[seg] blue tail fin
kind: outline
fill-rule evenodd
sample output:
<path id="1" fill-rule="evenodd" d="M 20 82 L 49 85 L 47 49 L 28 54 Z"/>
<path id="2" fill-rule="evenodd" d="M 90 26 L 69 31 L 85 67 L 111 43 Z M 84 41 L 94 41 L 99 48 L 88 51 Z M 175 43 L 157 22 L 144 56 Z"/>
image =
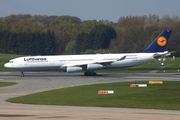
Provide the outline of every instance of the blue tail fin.
<path id="1" fill-rule="evenodd" d="M 169 39 L 171 34 L 172 30 L 164 30 L 164 32 L 163 30 L 161 34 L 159 34 L 159 36 L 149 45 L 150 46 L 143 51 L 145 53 L 147 53 L 160 52 L 164 52 Z"/>

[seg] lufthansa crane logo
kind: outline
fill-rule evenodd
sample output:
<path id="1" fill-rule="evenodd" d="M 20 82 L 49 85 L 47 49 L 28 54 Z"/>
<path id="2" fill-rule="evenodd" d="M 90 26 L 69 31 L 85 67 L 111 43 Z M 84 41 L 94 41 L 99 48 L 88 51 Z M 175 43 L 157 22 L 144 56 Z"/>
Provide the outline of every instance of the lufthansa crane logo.
<path id="1" fill-rule="evenodd" d="M 160 36 L 157 40 L 157 44 L 162 47 L 166 45 L 167 44 L 167 40 L 164 36 Z"/>

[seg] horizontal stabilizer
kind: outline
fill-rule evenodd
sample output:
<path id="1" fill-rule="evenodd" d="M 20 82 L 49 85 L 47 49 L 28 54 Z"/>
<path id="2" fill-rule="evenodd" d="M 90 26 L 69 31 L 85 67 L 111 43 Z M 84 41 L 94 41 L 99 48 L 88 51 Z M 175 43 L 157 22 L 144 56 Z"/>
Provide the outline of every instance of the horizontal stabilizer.
<path id="1" fill-rule="evenodd" d="M 170 56 L 171 54 L 176 52 L 177 51 L 173 51 L 171 52 L 167 52 L 163 54 L 159 54 L 157 53 L 152 56 L 156 59 L 158 59 L 162 57 Z"/>

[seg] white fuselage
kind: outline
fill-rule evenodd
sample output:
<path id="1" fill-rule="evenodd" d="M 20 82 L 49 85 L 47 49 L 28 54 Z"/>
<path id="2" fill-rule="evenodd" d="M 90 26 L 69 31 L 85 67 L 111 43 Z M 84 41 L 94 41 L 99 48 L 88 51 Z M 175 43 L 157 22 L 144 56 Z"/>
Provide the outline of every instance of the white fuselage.
<path id="1" fill-rule="evenodd" d="M 109 68 L 121 68 L 134 66 L 146 63 L 162 57 L 170 55 L 172 52 L 165 51 L 165 49 L 172 31 L 173 30 L 163 30 L 158 36 L 146 49 L 141 52 L 143 53 L 132 53 L 112 54 L 102 54 L 82 55 L 63 55 L 43 56 L 34 56 L 22 57 L 16 58 L 11 60 L 7 63 L 4 66 L 11 69 L 21 71 L 21 76 L 24 76 L 23 72 L 25 71 L 46 70 L 62 70 L 69 73 L 83 71 L 87 71 L 83 74 L 86 76 L 94 76 L 97 74 L 93 71 L 95 70 Z"/>
<path id="2" fill-rule="evenodd" d="M 64 55 L 44 56 L 35 56 L 21 57 L 10 60 L 9 62 L 4 65 L 7 68 L 14 69 L 12 70 L 25 71 L 44 70 L 66 70 L 68 66 L 69 67 L 73 66 L 79 66 L 83 68 L 82 70 L 86 70 L 88 64 L 98 64 L 104 66 L 94 69 L 92 67 L 92 70 L 94 70 L 106 68 L 115 68 L 119 67 L 120 68 L 125 67 L 129 67 L 138 65 L 146 63 L 154 60 L 155 58 L 152 56 L 156 53 L 125 53 L 121 54 L 104 54 L 76 55 Z M 117 61 L 119 60 L 117 59 L 123 58 L 121 57 L 126 56 L 125 59 Z M 163 54 L 164 52 L 160 53 L 157 54 Z"/>

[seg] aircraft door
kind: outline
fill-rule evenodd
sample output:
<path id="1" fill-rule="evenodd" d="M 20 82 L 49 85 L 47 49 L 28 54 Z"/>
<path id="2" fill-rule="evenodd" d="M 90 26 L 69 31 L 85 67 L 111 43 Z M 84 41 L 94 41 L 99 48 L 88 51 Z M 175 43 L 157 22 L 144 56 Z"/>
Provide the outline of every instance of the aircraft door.
<path id="1" fill-rule="evenodd" d="M 55 65 L 55 58 L 52 58 L 50 63 L 51 65 Z"/>
<path id="2" fill-rule="evenodd" d="M 98 57 L 94 58 L 94 61 L 98 61 L 98 62 L 102 61 L 102 59 L 99 55 Z"/>
<path id="3" fill-rule="evenodd" d="M 18 66 L 24 66 L 23 61 L 17 61 L 19 62 L 15 61 L 16 64 L 18 64 Z"/>
<path id="4" fill-rule="evenodd" d="M 141 55 L 138 55 L 137 57 L 137 61 L 141 61 Z"/>

